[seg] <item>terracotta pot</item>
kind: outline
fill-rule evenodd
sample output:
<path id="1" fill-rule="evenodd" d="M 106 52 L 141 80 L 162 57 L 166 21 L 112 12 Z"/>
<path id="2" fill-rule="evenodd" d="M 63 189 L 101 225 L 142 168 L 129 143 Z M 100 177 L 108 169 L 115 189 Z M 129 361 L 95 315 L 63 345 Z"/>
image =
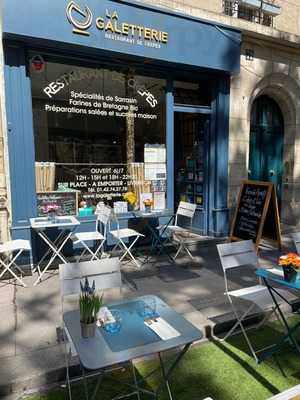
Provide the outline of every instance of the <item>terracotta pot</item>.
<path id="1" fill-rule="evenodd" d="M 80 322 L 81 326 L 81 334 L 83 338 L 90 338 L 95 336 L 96 328 L 96 322 L 90 323 L 92 324 L 87 324 Z"/>

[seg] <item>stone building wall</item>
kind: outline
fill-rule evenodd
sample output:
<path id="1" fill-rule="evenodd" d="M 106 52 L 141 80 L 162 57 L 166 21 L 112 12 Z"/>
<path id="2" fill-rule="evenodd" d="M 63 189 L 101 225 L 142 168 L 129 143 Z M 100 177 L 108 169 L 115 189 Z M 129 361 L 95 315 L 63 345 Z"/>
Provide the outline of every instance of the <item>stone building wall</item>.
<path id="1" fill-rule="evenodd" d="M 3 58 L 1 19 L 0 20 L 0 85 L 0 242 L 8 240 L 9 236 L 9 206 L 7 184 L 8 179 L 7 178 L 8 171 L 7 164 L 7 149 L 5 135 L 6 135 L 5 128 L 5 116 L 4 93 Z"/>
<path id="2" fill-rule="evenodd" d="M 139 0 L 139 1 L 162 7 L 170 8 L 177 11 L 192 15 L 196 15 L 200 17 L 218 21 L 231 25 L 237 26 L 233 20 L 241 21 L 241 20 L 223 15 L 223 0 L 144 0 Z M 273 28 L 280 31 L 300 35 L 300 0 L 265 0 L 270 2 L 275 1 L 273 2 L 281 7 L 281 14 L 277 16 L 273 19 Z M 258 24 L 250 23 L 251 26 L 253 26 L 249 29 L 255 31 Z"/>
<path id="3" fill-rule="evenodd" d="M 282 186 L 282 196 L 281 219 L 286 224 L 296 225 L 300 223 L 300 157 L 298 156 L 300 148 L 300 52 L 285 48 L 278 45 L 271 45 L 262 41 L 255 41 L 245 38 L 242 49 L 240 74 L 232 78 L 231 90 L 229 172 L 230 185 L 229 206 L 235 206 L 236 196 L 241 180 L 246 178 L 248 174 L 249 142 L 251 107 L 256 98 L 261 95 L 267 95 L 274 99 L 281 109 L 284 119 L 283 179 Z M 247 60 L 245 56 L 245 48 L 253 48 L 255 56 L 253 60 Z"/>
<path id="4" fill-rule="evenodd" d="M 250 123 L 251 108 L 254 101 L 259 95 L 268 95 L 275 100 L 281 109 L 284 119 L 284 141 L 281 219 L 283 223 L 300 226 L 300 91 L 300 30 L 300 0 L 277 0 L 276 4 L 281 5 L 281 14 L 273 19 L 273 27 L 268 27 L 241 19 L 223 15 L 222 0 L 162 0 L 158 1 L 146 0 L 146 2 L 171 8 L 184 13 L 226 24 L 242 30 L 241 72 L 231 80 L 229 143 L 229 194 L 228 203 L 230 210 L 234 210 L 241 181 L 248 178 Z M 248 60 L 245 55 L 245 49 L 251 49 L 254 55 L 252 60 Z"/>

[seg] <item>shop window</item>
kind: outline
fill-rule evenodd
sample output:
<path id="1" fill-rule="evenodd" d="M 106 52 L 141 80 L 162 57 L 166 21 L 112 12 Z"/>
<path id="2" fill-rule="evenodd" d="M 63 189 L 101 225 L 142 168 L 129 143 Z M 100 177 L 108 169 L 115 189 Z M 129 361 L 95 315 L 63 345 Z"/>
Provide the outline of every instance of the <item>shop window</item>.
<path id="1" fill-rule="evenodd" d="M 175 117 L 175 203 L 175 207 L 182 201 L 186 201 L 192 203 L 197 204 L 198 208 L 205 208 L 206 199 L 205 201 L 207 181 L 206 182 L 207 157 L 207 150 L 206 152 L 210 126 L 210 115 L 206 114 L 179 112 L 175 112 Z"/>
<path id="2" fill-rule="evenodd" d="M 210 107 L 211 105 L 211 91 L 212 85 L 207 82 L 201 82 L 195 83 L 174 81 L 174 99 L 176 104 L 191 105 L 203 106 Z"/>
<path id="3" fill-rule="evenodd" d="M 163 208 L 165 204 L 166 178 L 165 80 L 141 75 L 134 70 L 127 67 L 116 69 L 105 67 L 94 68 L 58 62 L 33 54 L 30 59 L 30 73 L 31 77 L 36 166 L 37 192 L 78 191 L 78 204 L 81 215 L 91 213 L 96 204 L 102 201 L 109 204 L 119 210 L 125 210 L 128 204 L 124 201 L 124 195 L 128 192 L 134 192 L 136 199 L 135 208 L 144 208 L 143 199 L 151 197 L 154 208 Z"/>

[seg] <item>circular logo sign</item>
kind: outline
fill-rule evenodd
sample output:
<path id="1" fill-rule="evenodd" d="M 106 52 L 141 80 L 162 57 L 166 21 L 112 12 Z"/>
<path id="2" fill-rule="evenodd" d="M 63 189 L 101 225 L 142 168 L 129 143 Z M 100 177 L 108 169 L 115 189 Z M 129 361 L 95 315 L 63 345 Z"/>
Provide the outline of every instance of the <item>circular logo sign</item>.
<path id="1" fill-rule="evenodd" d="M 43 58 L 39 55 L 35 55 L 30 61 L 32 70 L 39 73 L 44 71 L 45 66 L 45 62 Z"/>

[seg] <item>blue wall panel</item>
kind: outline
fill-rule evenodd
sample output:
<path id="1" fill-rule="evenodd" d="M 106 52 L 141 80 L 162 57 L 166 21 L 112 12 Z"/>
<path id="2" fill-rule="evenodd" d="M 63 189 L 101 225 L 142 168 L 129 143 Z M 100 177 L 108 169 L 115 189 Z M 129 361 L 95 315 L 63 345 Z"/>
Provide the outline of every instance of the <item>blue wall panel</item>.
<path id="1" fill-rule="evenodd" d="M 12 218 L 13 226 L 18 227 L 20 232 L 28 226 L 28 216 L 33 216 L 36 212 L 35 183 L 35 178 L 34 161 L 35 163 L 32 112 L 30 80 L 27 74 L 25 60 L 25 52 L 23 47 L 11 45 L 5 47 L 5 79 L 8 138 L 12 207 L 13 211 Z M 16 232 L 17 236 L 24 237 L 23 233 L 20 235 Z"/>
<path id="2" fill-rule="evenodd" d="M 166 100 L 166 134 L 167 156 L 167 207 L 173 210 L 174 206 L 174 106 L 173 85 L 172 81 L 168 81 L 167 85 Z"/>
<path id="3" fill-rule="evenodd" d="M 214 100 L 212 106 L 213 115 L 211 128 L 209 158 L 209 176 L 210 181 L 209 190 L 209 211 L 208 220 L 209 234 L 215 236 L 225 236 L 228 232 L 228 210 L 227 205 L 228 183 L 228 149 L 229 127 L 229 105 L 230 83 L 230 78 L 226 75 L 216 83 Z"/>

